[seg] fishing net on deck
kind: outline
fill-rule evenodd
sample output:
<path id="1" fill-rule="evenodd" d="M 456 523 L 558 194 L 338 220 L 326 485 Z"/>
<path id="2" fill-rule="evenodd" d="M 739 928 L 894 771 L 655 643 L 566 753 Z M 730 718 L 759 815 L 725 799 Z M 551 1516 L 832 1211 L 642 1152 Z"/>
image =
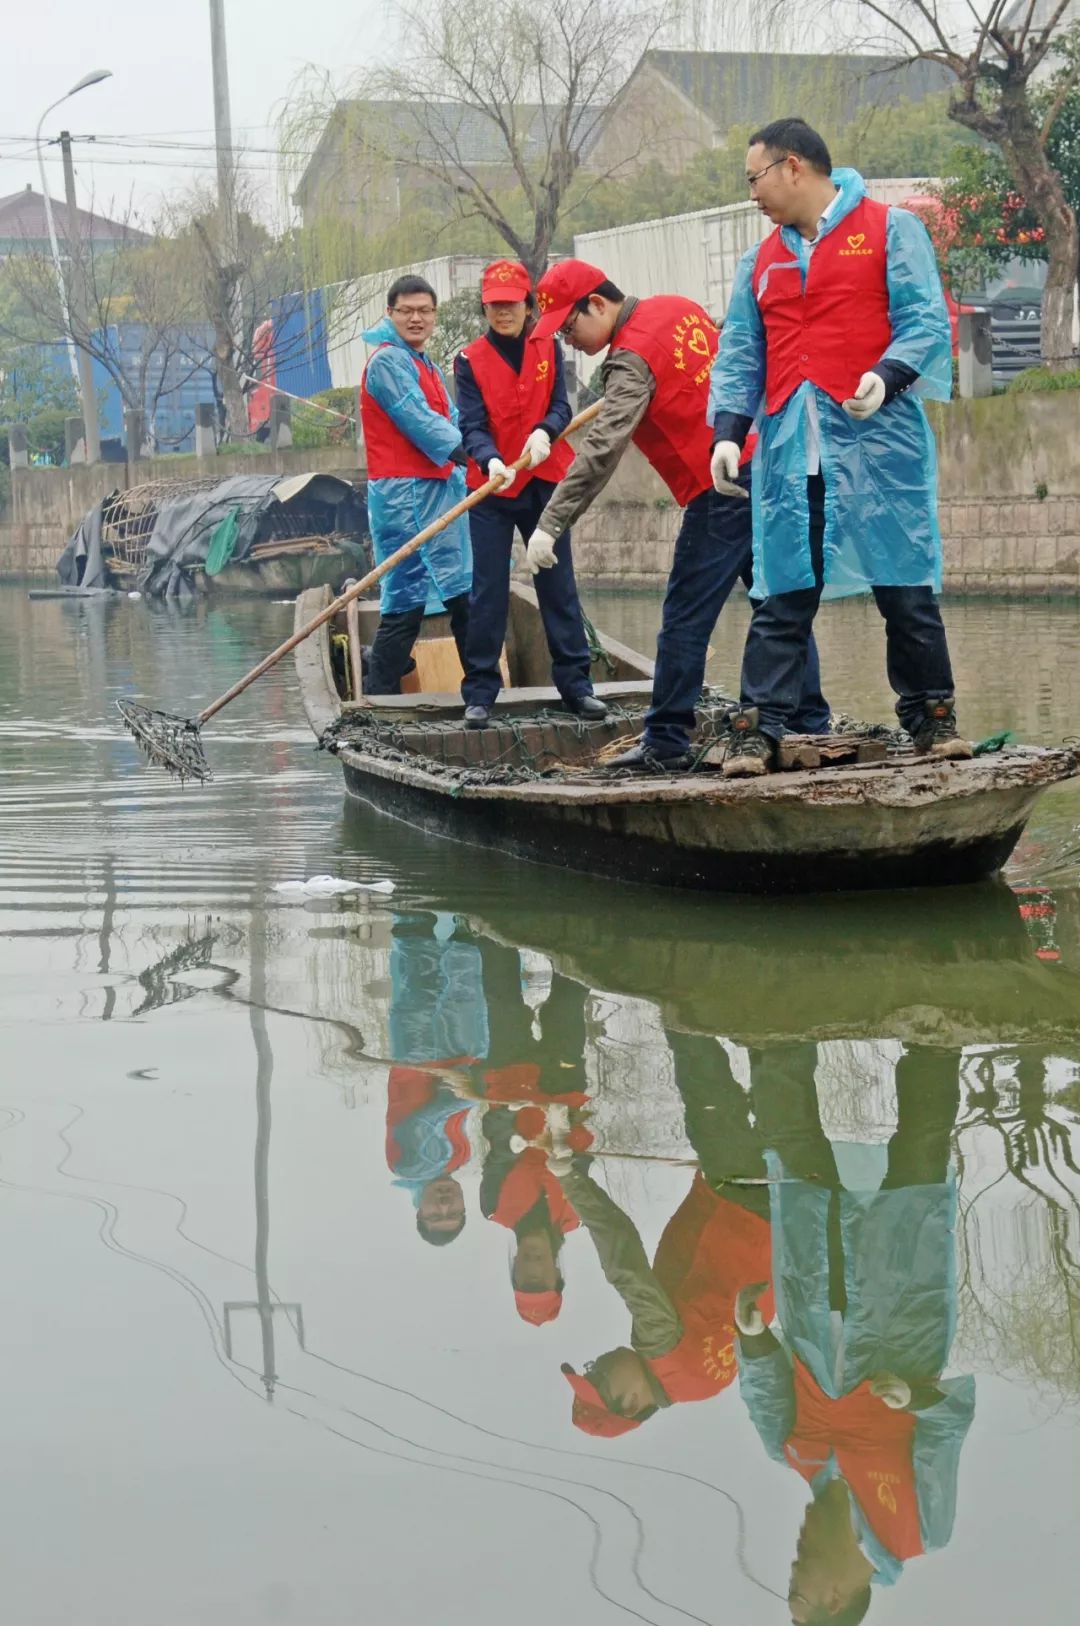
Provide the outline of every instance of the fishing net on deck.
<path id="1" fill-rule="evenodd" d="M 608 718 L 592 723 L 561 709 L 542 708 L 530 713 L 497 717 L 483 730 L 465 731 L 460 719 L 406 719 L 360 710 L 344 713 L 323 733 L 319 747 L 335 752 L 346 746 L 383 761 L 407 764 L 452 781 L 455 793 L 470 786 L 517 785 L 540 781 L 580 784 L 589 782 L 608 783 L 630 771 L 609 768 L 610 759 L 639 742 L 648 705 L 643 703 L 608 702 Z M 708 690 L 699 709 L 699 727 L 692 745 L 698 759 L 730 736 L 729 714 L 737 702 Z M 478 762 L 471 753 L 483 750 L 484 761 Z"/>
<path id="2" fill-rule="evenodd" d="M 390 717 L 360 708 L 343 713 L 321 736 L 319 747 L 335 753 L 345 746 L 388 763 L 405 764 L 449 781 L 452 795 L 471 787 L 535 783 L 600 784 L 641 776 L 641 770 L 611 768 L 611 759 L 640 742 L 649 702 L 608 702 L 608 717 L 600 722 L 588 722 L 559 708 L 541 708 L 532 713 L 497 716 L 483 730 L 465 730 L 461 718 Z M 731 741 L 731 715 L 739 702 L 707 688 L 697 708 L 698 725 L 691 744 L 688 772 L 718 767 L 722 756 L 709 754 Z M 900 727 L 865 723 L 839 712 L 831 719 L 834 734 L 855 734 L 885 742 L 890 752 L 910 748 L 910 736 Z"/>

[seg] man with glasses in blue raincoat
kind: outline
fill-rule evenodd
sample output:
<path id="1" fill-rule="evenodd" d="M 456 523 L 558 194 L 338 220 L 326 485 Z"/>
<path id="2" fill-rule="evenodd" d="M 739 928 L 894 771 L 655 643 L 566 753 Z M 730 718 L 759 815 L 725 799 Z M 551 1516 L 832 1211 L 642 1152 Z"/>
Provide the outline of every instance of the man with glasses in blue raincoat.
<path id="1" fill-rule="evenodd" d="M 376 348 L 365 368 L 359 396 L 368 470 L 368 512 L 376 561 L 380 563 L 466 496 L 464 455 L 457 414 L 438 366 L 424 353 L 436 326 L 437 294 L 420 276 L 399 277 L 388 290 L 386 317 L 361 337 Z M 463 516 L 382 579 L 381 620 L 371 652 L 364 692 L 371 694 L 397 694 L 426 610 L 447 610 L 458 651 L 464 665 L 472 560 L 467 518 Z"/>
<path id="2" fill-rule="evenodd" d="M 873 1587 L 895 1585 L 907 1562 L 948 1544 L 954 1525 L 961 1451 L 975 1413 L 975 1383 L 972 1376 L 944 1377 L 956 1324 L 956 1179 L 950 1158 L 951 1135 L 959 1106 L 959 1057 L 954 1051 L 912 1047 L 891 1062 L 892 1043 L 859 1040 L 840 1045 L 777 1044 L 753 1055 L 752 1102 L 764 1143 L 771 1219 L 773 1327 L 764 1280 L 746 1284 L 734 1300 L 740 1391 L 767 1453 L 799 1474 L 811 1491 L 788 1586 L 790 1618 L 798 1626 L 855 1626 L 869 1610 Z M 826 1138 L 816 1084 L 841 1102 L 870 1094 L 883 1062 L 895 1071 L 896 1126 L 887 1142 Z"/>
<path id="3" fill-rule="evenodd" d="M 834 169 L 825 142 L 803 120 L 778 119 L 752 136 L 746 164 L 751 195 L 776 229 L 740 262 L 712 376 L 709 413 L 714 439 L 712 474 L 717 491 L 734 491 L 742 444 L 757 417 L 761 434 L 753 462 L 754 596 L 758 599 L 744 654 L 735 736 L 723 769 L 728 777 L 763 775 L 775 766 L 776 745 L 796 712 L 814 617 L 822 599 L 872 590 L 885 622 L 888 672 L 900 719 L 921 754 L 937 759 L 970 758 L 971 746 L 957 735 L 952 668 L 936 595 L 941 586 L 941 543 L 936 519 L 936 448 L 919 396 L 947 400 L 951 389 L 951 331 L 933 250 L 924 225 L 910 212 L 873 202 L 854 169 Z"/>

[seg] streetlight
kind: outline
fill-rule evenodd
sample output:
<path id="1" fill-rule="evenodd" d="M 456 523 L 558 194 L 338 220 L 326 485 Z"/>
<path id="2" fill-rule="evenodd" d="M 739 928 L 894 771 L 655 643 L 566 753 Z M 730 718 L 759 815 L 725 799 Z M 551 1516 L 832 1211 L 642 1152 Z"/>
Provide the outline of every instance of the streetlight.
<path id="1" fill-rule="evenodd" d="M 99 457 L 96 405 L 93 395 L 92 367 L 87 356 L 85 369 L 80 369 L 80 360 L 74 343 L 69 303 L 45 171 L 41 139 L 42 127 L 48 115 L 64 102 L 86 88 L 112 76 L 112 70 L 97 69 L 84 76 L 63 96 L 46 108 L 38 122 L 35 139 L 40 178 L 51 249 L 72 375 L 81 398 L 86 431 L 88 456 Z M 69 235 L 74 223 L 69 221 Z"/>

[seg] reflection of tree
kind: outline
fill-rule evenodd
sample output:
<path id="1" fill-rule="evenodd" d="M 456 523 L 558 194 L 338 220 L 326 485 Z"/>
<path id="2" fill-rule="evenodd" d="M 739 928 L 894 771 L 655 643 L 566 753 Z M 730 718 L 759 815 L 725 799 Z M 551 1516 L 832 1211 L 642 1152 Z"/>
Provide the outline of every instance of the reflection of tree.
<path id="1" fill-rule="evenodd" d="M 1015 1057 L 1016 1067 L 1000 1076 L 990 1055 L 970 1059 L 966 1068 L 969 1090 L 960 1132 L 975 1132 L 972 1175 L 992 1151 L 1003 1165 L 1001 1172 L 960 1206 L 958 1232 L 960 1258 L 959 1313 L 963 1339 L 998 1373 L 1014 1373 L 1063 1404 L 1080 1402 L 1080 1176 L 1067 1125 L 1055 1118 L 1045 1090 L 1042 1054 Z M 995 1189 L 1008 1186 L 1008 1235 L 997 1241 L 994 1211 Z M 1017 1205 L 1011 1183 L 1018 1183 L 1028 1195 Z"/>
<path id="2" fill-rule="evenodd" d="M 132 1013 L 133 1017 L 142 1016 L 151 1011 L 175 1004 L 190 998 L 203 991 L 199 986 L 174 980 L 180 972 L 207 969 L 217 934 L 210 932 L 197 939 L 184 941 L 152 966 L 140 973 L 137 980 L 145 992 L 145 997 Z"/>

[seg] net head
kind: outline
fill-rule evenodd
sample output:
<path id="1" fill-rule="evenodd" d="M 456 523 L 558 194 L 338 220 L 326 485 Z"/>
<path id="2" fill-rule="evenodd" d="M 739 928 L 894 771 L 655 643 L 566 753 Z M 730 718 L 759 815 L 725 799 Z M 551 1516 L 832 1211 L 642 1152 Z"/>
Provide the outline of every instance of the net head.
<path id="1" fill-rule="evenodd" d="M 212 778 L 212 772 L 204 752 L 198 724 L 192 720 L 148 708 L 122 698 L 117 704 L 123 722 L 149 763 L 163 768 L 184 782 L 191 778 L 204 783 Z"/>

